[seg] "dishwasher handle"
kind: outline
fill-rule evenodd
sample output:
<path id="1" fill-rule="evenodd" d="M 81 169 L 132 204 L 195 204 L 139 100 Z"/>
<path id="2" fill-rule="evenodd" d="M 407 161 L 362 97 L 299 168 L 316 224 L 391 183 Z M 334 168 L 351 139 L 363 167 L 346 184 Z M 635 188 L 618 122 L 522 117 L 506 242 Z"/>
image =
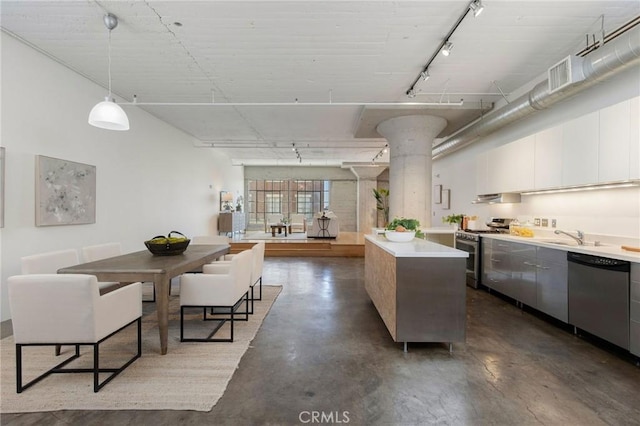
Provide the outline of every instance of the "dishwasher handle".
<path id="1" fill-rule="evenodd" d="M 567 252 L 567 261 L 569 262 L 587 266 L 600 269 L 623 272 L 630 272 L 630 262 L 622 260 L 590 255 L 581 253 Z"/>

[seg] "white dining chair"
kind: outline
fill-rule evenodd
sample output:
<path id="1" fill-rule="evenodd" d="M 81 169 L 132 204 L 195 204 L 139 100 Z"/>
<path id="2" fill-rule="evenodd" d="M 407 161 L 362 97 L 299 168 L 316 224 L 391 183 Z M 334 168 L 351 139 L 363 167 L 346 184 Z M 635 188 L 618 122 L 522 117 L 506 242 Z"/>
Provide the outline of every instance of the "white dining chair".
<path id="1" fill-rule="evenodd" d="M 86 246 L 81 249 L 83 257 L 85 262 L 91 262 L 122 255 L 121 244 L 117 242 L 111 242 L 96 245 Z M 155 288 L 153 283 L 149 283 L 152 288 L 152 299 L 142 301 L 149 302 L 155 302 Z M 112 283 L 118 286 L 122 285 L 119 283 Z"/>
<path id="2" fill-rule="evenodd" d="M 141 284 L 135 283 L 101 295 L 96 277 L 92 275 L 68 274 L 32 274 L 8 277 L 8 293 L 16 352 L 16 391 L 20 393 L 50 375 L 56 373 L 74 373 L 89 372 L 93 373 L 94 393 L 98 391 L 141 356 Z M 39 376 L 23 384 L 23 368 L 26 361 L 22 356 L 28 347 L 69 345 L 75 346 L 74 354 Z M 137 323 L 137 349 L 134 355 L 118 368 L 100 368 L 100 345 L 109 338 L 133 323 Z M 93 362 L 91 368 L 62 368 L 80 357 L 80 346 L 91 346 L 93 350 Z M 109 374 L 101 383 L 99 379 L 101 374 Z"/>
<path id="3" fill-rule="evenodd" d="M 260 241 L 255 243 L 251 250 L 253 253 L 253 257 L 250 282 L 250 304 L 249 313 L 254 314 L 254 300 L 262 300 L 262 277 L 263 271 L 265 250 L 266 246 L 265 241 Z M 227 260 L 223 262 L 216 262 L 208 266 L 207 273 L 222 274 L 227 274 L 231 265 Z M 258 285 L 259 293 L 258 297 L 255 297 L 254 290 L 256 285 Z"/>
<path id="4" fill-rule="evenodd" d="M 229 237 L 225 236 L 205 235 L 197 236 L 192 237 L 191 242 L 192 245 L 210 245 L 225 244 L 229 244 Z M 223 255 L 216 259 L 216 261 L 223 260 L 230 260 L 233 255 Z"/>
<path id="5" fill-rule="evenodd" d="M 58 270 L 64 267 L 73 266 L 79 264 L 80 262 L 77 250 L 73 249 L 64 249 L 66 250 L 53 251 L 21 257 L 21 271 L 23 275 L 30 274 L 56 274 Z M 109 282 L 99 282 L 99 288 L 101 293 L 105 293 L 113 290 L 119 287 L 119 283 Z"/>
<path id="6" fill-rule="evenodd" d="M 249 282 L 251 276 L 252 256 L 252 250 L 246 250 L 233 257 L 227 274 L 208 274 L 208 268 L 214 267 L 214 264 L 204 265 L 202 274 L 182 274 L 180 282 L 180 342 L 234 342 L 234 322 L 240 319 L 247 321 L 249 314 L 248 302 Z M 205 337 L 185 337 L 185 313 L 192 308 L 202 308 L 202 321 L 216 321 L 218 325 Z M 213 337 L 227 321 L 230 325 L 230 338 L 217 338 Z M 245 307 L 244 312 L 237 312 L 244 303 Z M 244 316 L 244 318 L 236 318 L 236 312 Z M 208 316 L 208 309 L 217 314 Z M 221 319 L 220 314 L 225 315 Z"/>

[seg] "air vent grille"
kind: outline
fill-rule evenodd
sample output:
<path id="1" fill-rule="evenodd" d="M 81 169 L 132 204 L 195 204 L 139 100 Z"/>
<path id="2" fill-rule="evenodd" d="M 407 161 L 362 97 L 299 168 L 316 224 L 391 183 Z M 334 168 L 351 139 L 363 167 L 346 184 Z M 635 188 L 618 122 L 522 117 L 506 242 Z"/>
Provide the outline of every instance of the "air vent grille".
<path id="1" fill-rule="evenodd" d="M 569 56 L 548 69 L 548 75 L 549 93 L 553 93 L 565 87 L 580 81 L 584 80 L 584 75 L 582 69 L 582 58 L 574 56 Z"/>

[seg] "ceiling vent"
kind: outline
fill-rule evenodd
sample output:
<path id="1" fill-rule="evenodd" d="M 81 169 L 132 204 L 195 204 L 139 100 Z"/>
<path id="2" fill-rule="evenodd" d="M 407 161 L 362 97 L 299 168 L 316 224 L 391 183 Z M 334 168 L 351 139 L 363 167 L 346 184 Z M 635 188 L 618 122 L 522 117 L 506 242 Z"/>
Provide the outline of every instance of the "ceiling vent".
<path id="1" fill-rule="evenodd" d="M 579 57 L 570 55 L 548 69 L 548 76 L 549 92 L 550 94 L 560 90 L 567 86 L 584 80 L 585 79 L 582 67 L 583 59 Z"/>

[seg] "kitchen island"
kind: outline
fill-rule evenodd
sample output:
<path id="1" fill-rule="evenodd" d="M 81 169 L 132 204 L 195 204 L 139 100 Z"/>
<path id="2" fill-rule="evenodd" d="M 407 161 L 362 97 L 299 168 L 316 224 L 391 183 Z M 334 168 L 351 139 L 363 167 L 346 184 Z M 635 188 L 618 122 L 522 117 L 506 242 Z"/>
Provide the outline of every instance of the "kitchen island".
<path id="1" fill-rule="evenodd" d="M 406 352 L 408 342 L 447 342 L 451 351 L 453 342 L 465 342 L 466 316 L 466 292 L 465 269 L 467 253 L 453 248 L 416 238 L 409 242 L 399 243 L 389 241 L 382 235 L 365 235 L 365 288 L 395 342 L 404 342 L 404 348 Z"/>

